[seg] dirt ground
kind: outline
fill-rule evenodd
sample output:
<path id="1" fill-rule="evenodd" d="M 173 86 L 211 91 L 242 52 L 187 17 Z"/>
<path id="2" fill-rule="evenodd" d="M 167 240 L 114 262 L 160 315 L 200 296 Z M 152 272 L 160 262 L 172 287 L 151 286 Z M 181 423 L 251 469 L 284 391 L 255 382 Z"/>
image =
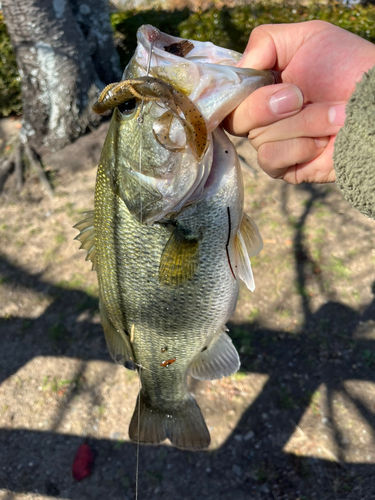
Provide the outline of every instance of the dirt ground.
<path id="1" fill-rule="evenodd" d="M 244 166 L 246 211 L 257 223 L 265 242 L 263 252 L 252 261 L 257 288 L 253 294 L 242 288 L 236 312 L 228 326 L 243 361 L 239 374 L 211 383 L 191 382 L 191 389 L 198 399 L 213 439 L 209 451 L 185 453 L 166 444 L 140 449 L 139 500 L 172 498 L 218 500 L 368 500 L 375 499 L 375 375 L 375 273 L 375 223 L 360 215 L 345 202 L 334 185 L 293 187 L 270 179 L 258 169 L 254 155 L 244 139 L 237 142 Z M 135 491 L 136 446 L 128 441 L 128 428 L 139 386 L 137 376 L 110 361 L 99 320 L 96 277 L 79 246 L 73 225 L 82 218 L 81 212 L 92 209 L 96 166 L 108 124 L 47 159 L 57 192 L 52 202 L 44 193 L 32 174 L 21 193 L 15 192 L 14 179 L 10 177 L 0 198 L 0 500 L 33 500 L 60 498 L 75 500 L 134 500 Z M 96 454 L 92 476 L 80 482 L 73 481 L 71 467 L 77 448 L 86 440 Z M 0 141 L 6 141 L 10 132 L 17 132 L 17 121 L 1 120 Z"/>

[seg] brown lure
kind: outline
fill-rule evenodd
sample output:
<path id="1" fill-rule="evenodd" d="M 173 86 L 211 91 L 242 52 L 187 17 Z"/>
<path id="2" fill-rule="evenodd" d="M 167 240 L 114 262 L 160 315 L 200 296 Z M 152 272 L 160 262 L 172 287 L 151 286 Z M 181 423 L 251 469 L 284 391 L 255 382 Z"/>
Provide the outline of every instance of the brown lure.
<path id="1" fill-rule="evenodd" d="M 125 80 L 110 84 L 103 90 L 93 105 L 93 111 L 99 114 L 117 107 L 129 100 L 135 98 L 144 102 L 158 101 L 166 106 L 168 110 L 156 120 L 153 132 L 158 142 L 168 149 L 172 150 L 179 150 L 182 148 L 172 142 L 169 136 L 169 132 L 173 117 L 177 118 L 185 130 L 187 143 L 190 145 L 198 161 L 201 161 L 208 147 L 207 129 L 205 121 L 199 110 L 191 100 L 184 94 L 169 84 L 160 79 L 147 76 L 136 79 Z M 138 107 L 136 118 L 138 118 L 141 107 Z M 180 115 L 180 111 L 184 116 L 184 120 Z"/>
<path id="2" fill-rule="evenodd" d="M 161 363 L 160 366 L 165 367 L 167 367 L 176 361 L 177 358 L 171 358 L 173 359 L 166 360 Z"/>

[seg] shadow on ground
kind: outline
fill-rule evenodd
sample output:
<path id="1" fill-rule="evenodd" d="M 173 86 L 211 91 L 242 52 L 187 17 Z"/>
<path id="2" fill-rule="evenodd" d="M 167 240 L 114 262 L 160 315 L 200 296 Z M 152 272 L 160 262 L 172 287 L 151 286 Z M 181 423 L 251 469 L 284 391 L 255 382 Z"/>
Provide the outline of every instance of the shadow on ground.
<path id="1" fill-rule="evenodd" d="M 325 196 L 307 186 L 310 197 L 300 218 L 296 223 L 293 249 L 299 293 L 305 320 L 298 333 L 266 329 L 256 321 L 229 325 L 236 346 L 243 353 L 242 371 L 267 374 L 268 380 L 259 396 L 241 417 L 234 432 L 218 450 L 206 452 L 183 452 L 167 446 L 140 447 L 140 495 L 141 500 L 178 497 L 187 500 L 203 497 L 210 500 L 274 499 L 371 499 L 375 493 L 375 480 L 371 463 L 345 463 L 343 454 L 347 445 L 333 417 L 333 402 L 336 393 L 344 393 L 351 401 L 361 417 L 375 433 L 374 409 L 365 400 L 349 395 L 345 385 L 346 380 L 375 382 L 374 341 L 366 339 L 366 326 L 375 320 L 375 299 L 359 312 L 333 300 L 329 300 L 317 312 L 312 312 L 309 296 L 306 292 L 306 277 L 317 265 L 305 249 L 303 226 L 315 200 Z M 70 473 L 73 456 L 82 441 L 82 437 L 23 429 L 2 428 L 0 432 L 0 486 L 9 492 L 2 499 L 11 500 L 17 492 L 37 492 L 43 495 L 79 500 L 100 498 L 103 491 L 111 500 L 134 498 L 134 477 L 136 448 L 132 443 L 90 438 L 89 442 L 97 456 L 92 477 L 81 483 L 74 483 Z M 108 360 L 101 327 L 89 320 L 97 313 L 98 304 L 95 298 L 79 290 L 73 290 L 45 282 L 36 274 L 29 274 L 3 258 L 0 262 L 0 274 L 13 289 L 29 289 L 53 298 L 51 304 L 41 316 L 35 319 L 13 318 L 0 320 L 0 382 L 11 376 L 36 356 L 62 356 L 88 360 Z M 326 425 L 334 435 L 335 447 L 331 461 L 288 454 L 284 449 L 309 405 L 314 394 L 323 383 L 326 388 Z M 62 326 L 52 336 L 47 334 L 56 323 L 56 317 Z M 77 321 L 83 310 L 87 312 L 86 321 Z M 56 415 L 56 422 L 63 417 Z"/>

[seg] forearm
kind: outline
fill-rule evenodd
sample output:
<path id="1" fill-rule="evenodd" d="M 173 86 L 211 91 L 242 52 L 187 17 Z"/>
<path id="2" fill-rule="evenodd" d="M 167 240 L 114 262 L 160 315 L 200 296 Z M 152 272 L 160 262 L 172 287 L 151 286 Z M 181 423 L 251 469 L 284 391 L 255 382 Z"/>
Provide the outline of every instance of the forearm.
<path id="1" fill-rule="evenodd" d="M 336 175 L 336 182 L 346 200 L 363 214 L 375 219 L 375 66 L 362 76 L 346 107 L 346 118 L 344 126 L 340 130 L 335 141 L 333 158 Z"/>

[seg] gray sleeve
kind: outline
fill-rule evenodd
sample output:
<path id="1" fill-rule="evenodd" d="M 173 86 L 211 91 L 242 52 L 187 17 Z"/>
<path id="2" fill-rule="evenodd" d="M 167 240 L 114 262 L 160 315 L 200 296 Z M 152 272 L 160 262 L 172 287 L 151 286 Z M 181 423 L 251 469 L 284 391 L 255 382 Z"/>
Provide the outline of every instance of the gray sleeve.
<path id="1" fill-rule="evenodd" d="M 375 219 L 375 66 L 364 74 L 361 81 L 357 84 L 346 108 L 346 118 L 344 126 L 340 130 L 335 141 L 333 158 L 336 175 L 336 182 L 346 200 L 363 214 Z"/>

